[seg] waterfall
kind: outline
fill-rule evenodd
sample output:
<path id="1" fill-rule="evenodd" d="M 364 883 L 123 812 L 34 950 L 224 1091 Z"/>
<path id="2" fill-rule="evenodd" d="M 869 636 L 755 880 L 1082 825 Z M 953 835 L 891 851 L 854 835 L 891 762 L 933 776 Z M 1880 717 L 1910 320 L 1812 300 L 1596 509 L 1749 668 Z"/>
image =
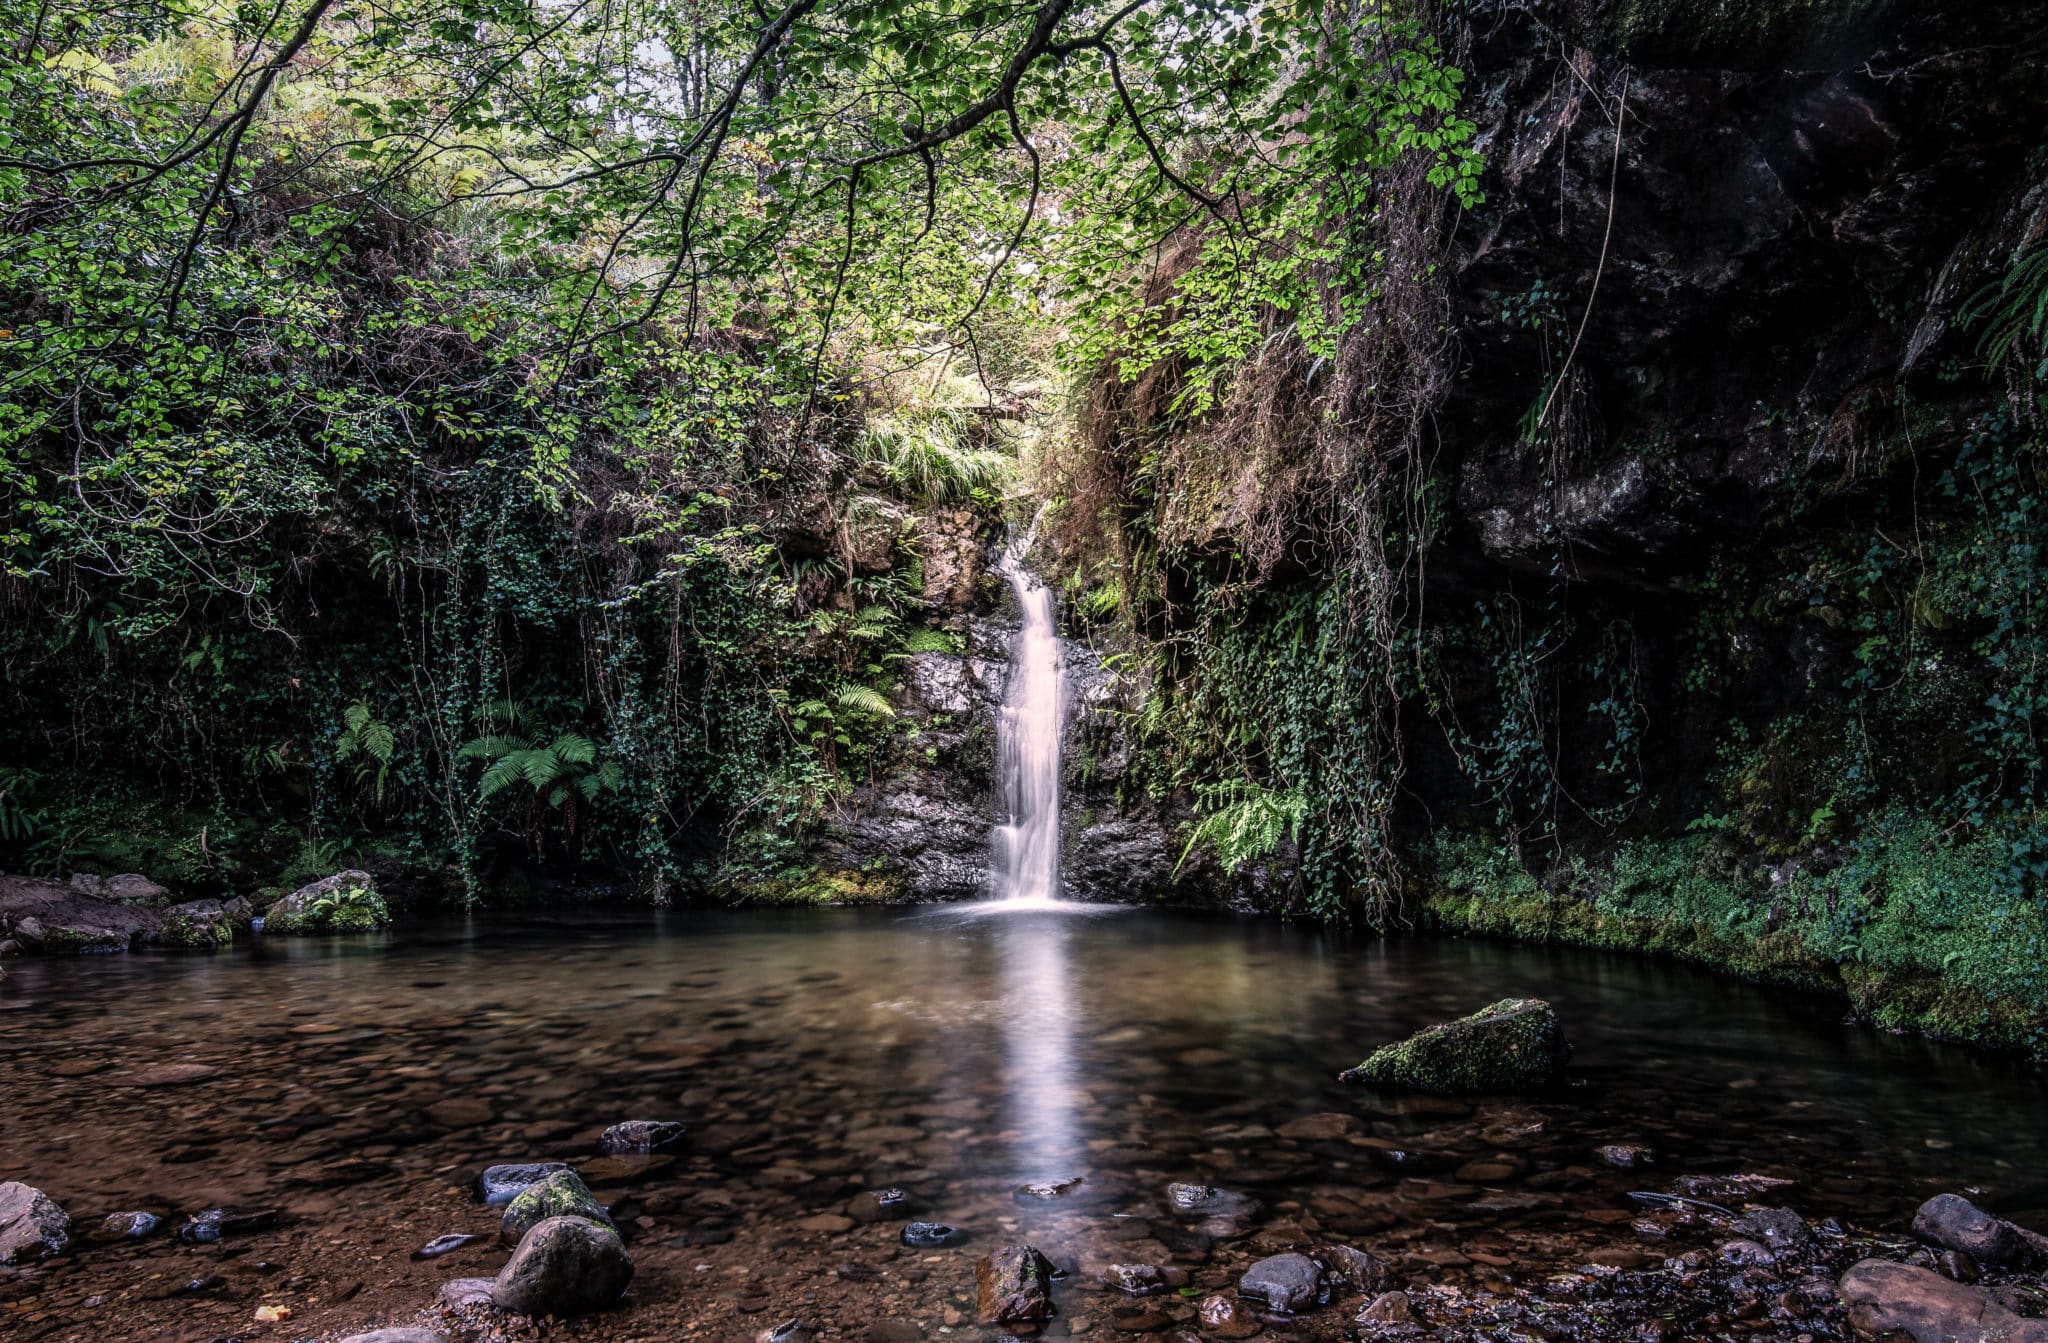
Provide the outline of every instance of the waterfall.
<path id="1" fill-rule="evenodd" d="M 1027 537 L 1006 549 L 998 568 L 1014 590 L 1022 613 L 1022 626 L 1012 658 L 1007 690 L 998 726 L 999 782 L 1008 820 L 995 829 L 996 899 L 1009 907 L 1053 905 L 1059 900 L 1060 796 L 1061 747 L 1066 706 L 1062 646 L 1055 630 L 1053 592 L 1022 566 L 1031 539 Z"/>

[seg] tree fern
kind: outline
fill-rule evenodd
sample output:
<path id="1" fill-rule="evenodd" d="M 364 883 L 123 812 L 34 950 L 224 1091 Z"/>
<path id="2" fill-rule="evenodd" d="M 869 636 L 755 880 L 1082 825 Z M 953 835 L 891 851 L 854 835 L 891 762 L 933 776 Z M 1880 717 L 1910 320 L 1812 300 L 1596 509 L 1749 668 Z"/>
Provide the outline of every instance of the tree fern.
<path id="1" fill-rule="evenodd" d="M 2042 245 L 2019 257 L 2000 280 L 1981 289 L 1964 305 L 1959 315 L 1965 326 L 1982 326 L 1979 349 L 1994 368 L 2004 364 L 2015 352 L 2029 347 L 2048 354 L 2048 245 Z M 2036 378 L 2048 378 L 2048 357 L 2033 369 Z"/>

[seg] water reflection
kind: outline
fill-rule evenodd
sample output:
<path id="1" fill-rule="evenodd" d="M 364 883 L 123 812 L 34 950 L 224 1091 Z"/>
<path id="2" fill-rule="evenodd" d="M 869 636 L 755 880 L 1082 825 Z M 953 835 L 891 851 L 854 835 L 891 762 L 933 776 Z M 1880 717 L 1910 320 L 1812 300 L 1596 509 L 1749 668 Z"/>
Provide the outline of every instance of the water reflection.
<path id="1" fill-rule="evenodd" d="M 1003 1127 L 1015 1134 L 1011 1152 L 1018 1174 L 1024 1179 L 1060 1179 L 1075 1174 L 1083 1143 L 1079 1115 L 1076 1049 L 1079 1022 L 1070 981 L 1069 946 L 1079 922 L 1056 913 L 1017 913 L 985 925 L 998 944 L 1005 1009 L 1003 1015 L 1005 1096 L 1003 1102 Z"/>

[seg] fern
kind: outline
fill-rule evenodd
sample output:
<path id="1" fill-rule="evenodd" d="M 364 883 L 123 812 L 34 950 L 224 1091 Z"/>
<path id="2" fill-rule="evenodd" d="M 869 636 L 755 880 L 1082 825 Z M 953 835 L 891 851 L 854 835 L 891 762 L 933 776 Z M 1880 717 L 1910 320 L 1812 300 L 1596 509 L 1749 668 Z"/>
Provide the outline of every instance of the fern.
<path id="1" fill-rule="evenodd" d="M 374 778 L 374 801 L 381 807 L 390 765 L 395 751 L 395 737 L 391 727 L 378 719 L 368 702 L 359 700 L 344 710 L 342 732 L 335 742 L 335 759 L 342 763 L 359 754 L 364 757 L 356 772 L 358 783 Z"/>
<path id="2" fill-rule="evenodd" d="M 1273 790 L 1245 780 L 1198 788 L 1198 799 L 1211 810 L 1195 824 L 1175 868 L 1176 876 L 1199 844 L 1207 843 L 1228 871 L 1271 855 L 1287 840 L 1298 837 L 1308 812 L 1308 797 L 1302 789 Z"/>
<path id="3" fill-rule="evenodd" d="M 836 701 L 840 707 L 856 712 L 882 718 L 894 718 L 897 712 L 885 696 L 869 686 L 857 683 L 849 683 L 839 687 L 835 694 Z"/>
<path id="4" fill-rule="evenodd" d="M 871 423 L 854 452 L 858 463 L 876 466 L 899 491 L 925 501 L 942 504 L 963 501 L 978 491 L 994 491 L 1006 482 L 1015 464 L 1008 455 L 972 446 L 985 432 L 977 415 L 959 408 L 939 408 L 901 414 Z"/>
<path id="5" fill-rule="evenodd" d="M 2042 245 L 2018 258 L 2000 280 L 1981 289 L 1964 305 L 1959 315 L 1965 326 L 1983 326 L 1978 348 L 1993 368 L 2003 365 L 2015 352 L 2030 344 L 2037 350 L 2048 349 L 2048 245 Z M 2034 368 L 2035 378 L 2048 378 L 2048 357 Z"/>

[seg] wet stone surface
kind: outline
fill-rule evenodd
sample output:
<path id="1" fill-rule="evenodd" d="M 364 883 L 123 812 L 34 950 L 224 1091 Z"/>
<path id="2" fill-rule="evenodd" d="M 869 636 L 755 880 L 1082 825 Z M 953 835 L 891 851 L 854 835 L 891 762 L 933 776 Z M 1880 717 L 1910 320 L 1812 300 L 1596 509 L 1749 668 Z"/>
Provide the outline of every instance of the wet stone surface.
<path id="1" fill-rule="evenodd" d="M 741 1343 L 796 1320 L 804 1343 L 994 1343 L 997 1333 L 1048 1339 L 1647 1339 L 1838 1340 L 1847 1334 L 1834 1283 L 1884 1235 L 1900 1247 L 1923 1200 L 1962 1188 L 1982 1207 L 2038 1228 L 2048 1095 L 2039 1079 L 1963 1053 L 1838 1025 L 1839 1009 L 1654 965 L 1474 943 L 1358 942 L 1304 928 L 1142 914 L 993 923 L 924 912 L 600 916 L 581 911 L 470 931 L 422 926 L 355 939 L 248 940 L 220 957 L 12 963 L 0 999 L 20 1028 L 0 1036 L 0 1179 L 40 1188 L 71 1218 L 68 1252 L 0 1271 L 0 1338 L 330 1341 L 382 1327 L 425 1327 L 444 1336 Z M 512 1319 L 486 1303 L 513 1251 L 498 1240 L 503 1210 L 478 1196 L 479 1172 L 515 1162 L 575 1170 L 615 1224 L 634 1271 L 621 1304 L 570 1326 Z M 1556 1005 L 1577 1051 L 1564 1089 L 1537 1098 L 1428 1098 L 1344 1086 L 1334 1074 L 1374 1048 L 1507 995 L 1539 995 Z M 976 1262 L 1011 1243 L 1037 1247 L 1052 1264 L 1050 1317 L 980 1326 Z M 1331 1300 L 1282 1317 L 1237 1291 L 1252 1266 L 1286 1255 L 1309 1259 Z M 604 1132 L 635 1115 L 687 1126 L 687 1138 L 656 1152 L 605 1152 Z M 195 1244 L 170 1234 L 211 1209 L 277 1216 Z M 1973 1290 L 2025 1306 L 2036 1281 L 1987 1264 Z M 905 1242 L 909 1216 L 958 1229 L 949 1240 Z M 1916 1265 L 1962 1271 L 1963 1251 L 1929 1244 Z M 101 1231 L 142 1212 L 162 1225 L 138 1240 Z M 441 1237 L 475 1237 L 427 1259 L 412 1256 Z M 265 1305 L 292 1311 L 282 1324 L 252 1323 Z M 1017 1191 L 1084 1180 L 1051 1199 Z M 1953 1241 L 1978 1224 L 1945 1217 Z"/>

